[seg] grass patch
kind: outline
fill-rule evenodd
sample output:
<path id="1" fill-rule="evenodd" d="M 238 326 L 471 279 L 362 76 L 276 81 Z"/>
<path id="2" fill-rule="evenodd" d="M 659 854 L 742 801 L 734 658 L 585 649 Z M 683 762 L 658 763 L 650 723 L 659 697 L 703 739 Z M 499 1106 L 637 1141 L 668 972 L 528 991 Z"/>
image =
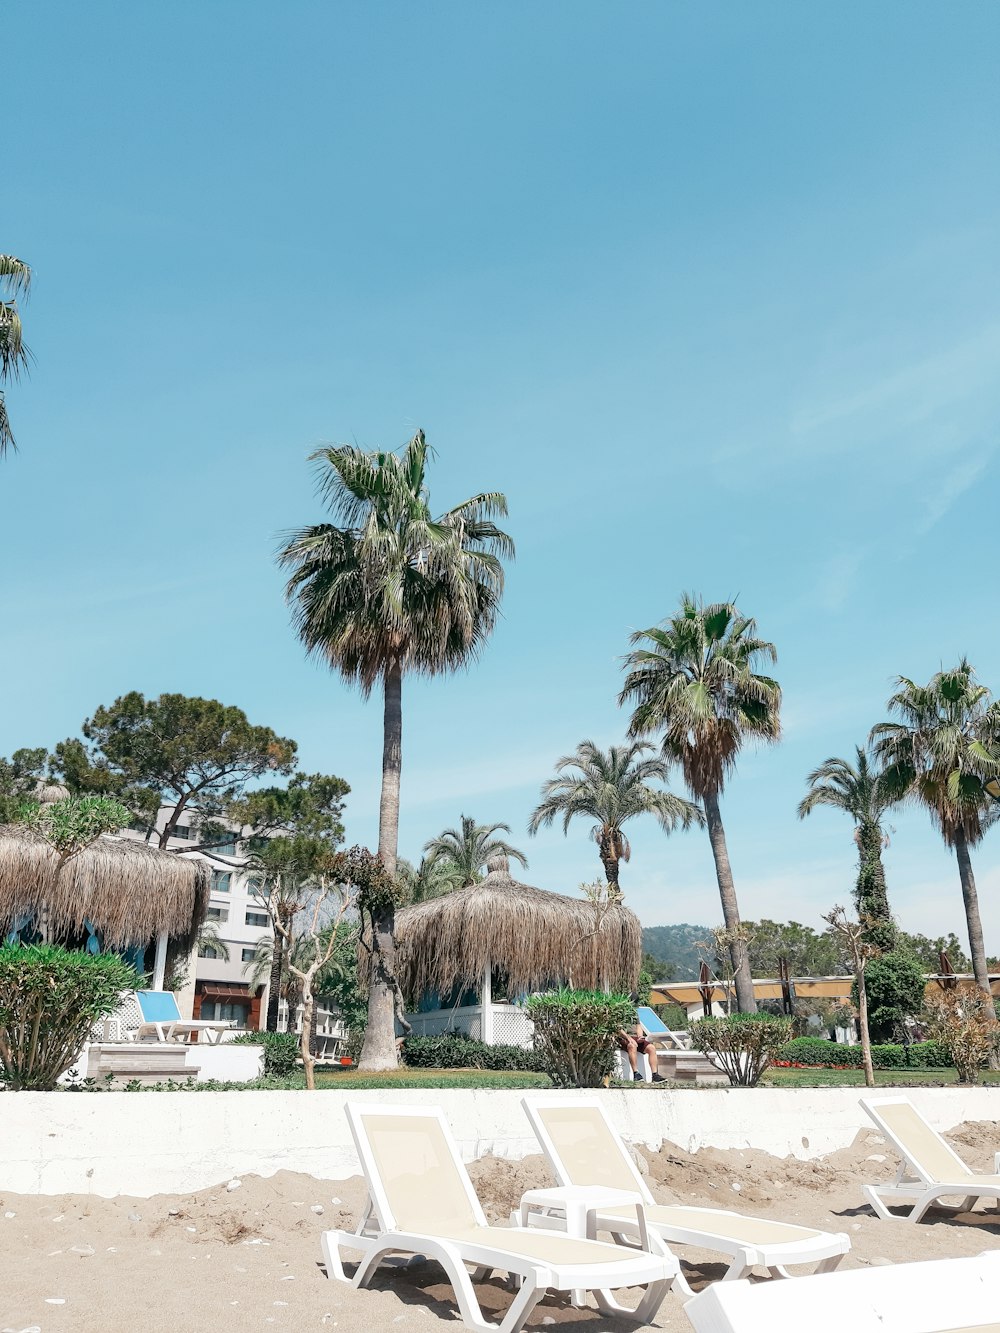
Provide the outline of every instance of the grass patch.
<path id="1" fill-rule="evenodd" d="M 776 1087 L 865 1087 L 863 1070 L 826 1069 L 820 1068 L 798 1069 L 772 1068 L 765 1075 L 761 1086 Z M 958 1078 L 955 1068 L 937 1068 L 918 1069 L 875 1070 L 876 1087 L 939 1086 L 956 1085 Z M 980 1076 L 982 1083 L 1000 1083 L 1000 1072 L 984 1070 Z"/>
<path id="2" fill-rule="evenodd" d="M 548 1088 L 552 1085 L 547 1075 L 540 1073 L 470 1069 L 443 1070 L 401 1068 L 381 1073 L 365 1073 L 352 1069 L 317 1071 L 316 1077 L 317 1087 L 325 1089 L 352 1090 L 406 1088 L 446 1089 L 451 1088 L 528 1089 Z"/>

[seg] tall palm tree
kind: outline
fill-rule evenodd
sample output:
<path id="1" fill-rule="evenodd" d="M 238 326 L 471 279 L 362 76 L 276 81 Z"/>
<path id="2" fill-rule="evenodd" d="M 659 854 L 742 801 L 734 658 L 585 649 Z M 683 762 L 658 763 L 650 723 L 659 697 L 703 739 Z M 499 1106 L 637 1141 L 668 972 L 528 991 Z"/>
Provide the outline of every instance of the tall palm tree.
<path id="1" fill-rule="evenodd" d="M 820 806 L 835 808 L 849 814 L 855 823 L 855 839 L 859 855 L 859 869 L 855 896 L 858 915 L 871 921 L 865 936 L 881 950 L 890 950 L 895 943 L 897 933 L 889 906 L 882 855 L 886 840 L 883 818 L 887 810 L 902 798 L 903 792 L 894 769 L 887 771 L 871 761 L 867 749 L 857 746 L 855 763 L 836 757 L 828 758 L 808 775 L 809 791 L 798 806 L 799 817 L 804 818 Z"/>
<path id="2" fill-rule="evenodd" d="M 466 665 L 483 647 L 497 620 L 504 582 L 502 559 L 513 557 L 513 542 L 492 520 L 507 515 L 506 499 L 501 492 L 483 492 L 434 518 L 426 481 L 429 450 L 422 430 L 399 452 L 366 452 L 353 446 L 327 447 L 316 452 L 319 491 L 335 520 L 290 533 L 278 558 L 290 572 L 286 593 L 299 635 L 309 652 L 319 656 L 367 696 L 378 684 L 384 699 L 382 781 L 379 824 L 379 855 L 388 873 L 395 874 L 398 840 L 402 728 L 402 681 L 405 674 L 435 675 Z M 360 1064 L 365 1070 L 395 1067 L 394 1015 L 399 996 L 394 970 L 393 903 L 382 900 L 373 915 L 369 1017 Z"/>
<path id="3" fill-rule="evenodd" d="M 956 853 L 967 921 L 973 970 L 978 985 L 989 995 L 990 983 L 970 848 L 978 844 L 1000 814 L 984 789 L 984 782 L 1000 770 L 1000 704 L 991 701 L 988 689 L 977 682 L 973 668 L 964 657 L 954 669 L 938 671 L 924 687 L 905 677 L 897 677 L 897 688 L 887 706 L 901 721 L 880 723 L 871 732 L 876 757 L 905 789 L 908 799 L 925 806 L 948 847 Z"/>
<path id="4" fill-rule="evenodd" d="M 23 341 L 21 322 L 16 297 L 28 295 L 31 281 L 31 269 L 27 264 L 11 255 L 0 255 L 0 385 L 18 379 L 30 362 L 30 353 Z M 0 458 L 4 455 L 8 447 L 17 448 L 10 425 L 3 390 L 0 386 Z"/>
<path id="5" fill-rule="evenodd" d="M 664 758 L 680 764 L 686 785 L 705 812 L 734 974 L 738 1007 L 742 1012 L 756 1012 L 746 944 L 740 929 L 740 916 L 719 802 L 720 795 L 747 741 L 775 742 L 780 736 L 781 689 L 775 680 L 758 672 L 759 663 L 777 661 L 775 645 L 758 637 L 755 619 L 742 615 L 732 603 L 707 604 L 684 593 L 679 611 L 661 625 L 632 634 L 632 644 L 644 644 L 626 656 L 626 679 L 618 702 L 635 702 L 629 734 L 638 736 L 661 731 Z"/>
<path id="6" fill-rule="evenodd" d="M 508 824 L 477 825 L 475 820 L 463 814 L 460 818 L 460 827 L 448 829 L 426 843 L 424 849 L 429 866 L 442 863 L 454 867 L 460 879 L 459 887 L 467 887 L 479 882 L 491 855 L 504 855 L 526 868 L 529 862 L 521 851 L 497 836 L 498 831 L 511 832 Z"/>
<path id="7" fill-rule="evenodd" d="M 670 765 L 664 759 L 648 753 L 655 748 L 648 742 L 636 741 L 602 751 L 591 739 L 579 743 L 575 754 L 563 756 L 555 763 L 557 775 L 543 784 L 540 802 L 529 819 L 529 832 L 532 836 L 561 816 L 564 834 L 568 834 L 570 823 L 575 816 L 593 820 L 590 834 L 596 843 L 608 884 L 609 897 L 620 898 L 619 862 L 631 860 L 631 847 L 623 825 L 640 814 L 653 814 L 665 833 L 705 822 L 700 808 L 651 782 L 667 783 Z"/>

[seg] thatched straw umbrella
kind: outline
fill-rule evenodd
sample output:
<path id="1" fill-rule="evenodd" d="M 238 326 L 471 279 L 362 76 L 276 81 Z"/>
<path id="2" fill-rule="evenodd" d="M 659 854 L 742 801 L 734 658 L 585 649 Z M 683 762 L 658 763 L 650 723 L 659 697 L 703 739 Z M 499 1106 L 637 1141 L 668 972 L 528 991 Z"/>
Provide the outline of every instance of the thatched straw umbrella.
<path id="1" fill-rule="evenodd" d="M 19 917 L 43 918 L 56 936 L 83 932 L 86 920 L 101 934 L 106 945 L 116 949 L 145 945 L 156 938 L 158 965 L 169 937 L 178 938 L 189 952 L 209 906 L 210 873 L 206 862 L 184 858 L 133 840 L 101 835 L 94 843 L 62 863 L 58 854 L 44 839 L 21 825 L 0 826 L 0 939 Z"/>
<path id="2" fill-rule="evenodd" d="M 456 986 L 479 987 L 485 1004 L 489 1005 L 490 974 L 494 967 L 507 976 L 511 993 L 525 993 L 562 983 L 631 990 L 638 980 L 642 948 L 640 923 L 632 912 L 619 904 L 608 908 L 600 918 L 591 903 L 520 884 L 511 877 L 506 857 L 491 858 L 484 881 L 400 910 L 396 916 L 397 970 L 403 994 L 413 1004 L 430 991 L 446 997 Z"/>

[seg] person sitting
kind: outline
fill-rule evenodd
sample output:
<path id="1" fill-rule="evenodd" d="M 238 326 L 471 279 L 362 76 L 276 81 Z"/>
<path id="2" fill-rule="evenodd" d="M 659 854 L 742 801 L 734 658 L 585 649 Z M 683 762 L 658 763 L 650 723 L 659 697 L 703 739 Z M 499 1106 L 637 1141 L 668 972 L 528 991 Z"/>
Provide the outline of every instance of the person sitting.
<path id="1" fill-rule="evenodd" d="M 654 1046 L 639 1023 L 637 1021 L 633 1034 L 621 1029 L 616 1035 L 617 1046 L 626 1052 L 634 1081 L 644 1081 L 643 1076 L 638 1069 L 638 1054 L 644 1055 L 648 1061 L 653 1082 L 665 1081 L 657 1070 L 657 1054 Z"/>

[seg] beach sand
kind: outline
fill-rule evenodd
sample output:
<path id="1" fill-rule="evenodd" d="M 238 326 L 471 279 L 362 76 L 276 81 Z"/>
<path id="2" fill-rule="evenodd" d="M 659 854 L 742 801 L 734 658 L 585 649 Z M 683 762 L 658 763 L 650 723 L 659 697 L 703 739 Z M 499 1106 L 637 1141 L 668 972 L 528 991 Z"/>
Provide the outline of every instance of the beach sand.
<path id="1" fill-rule="evenodd" d="M 450 1289 L 437 1266 L 425 1263 L 402 1272 L 385 1269 L 374 1289 L 359 1292 L 324 1277 L 318 1239 L 325 1228 L 353 1226 L 365 1194 L 361 1178 L 327 1182 L 285 1171 L 267 1179 L 248 1176 L 232 1191 L 223 1185 L 193 1194 L 144 1199 L 0 1196 L 0 1333 L 240 1333 L 244 1330 L 338 1329 L 342 1333 L 430 1331 L 442 1320 L 461 1328 Z M 863 1203 L 858 1182 L 890 1179 L 898 1164 L 891 1148 L 873 1131 L 861 1131 L 851 1147 L 816 1161 L 781 1160 L 759 1152 L 703 1150 L 693 1157 L 673 1147 L 642 1154 L 654 1194 L 659 1200 L 705 1204 L 847 1233 L 853 1243 L 847 1266 L 969 1255 L 1000 1245 L 1000 1211 L 952 1215 L 932 1211 L 919 1226 L 880 1222 Z M 525 1189 L 555 1184 L 542 1157 L 533 1156 L 518 1162 L 484 1158 L 469 1169 L 490 1221 L 504 1222 Z M 535 1311 L 528 1328 L 558 1327 L 561 1333 L 603 1333 L 635 1326 L 549 1297 Z M 993 1122 L 966 1125 L 947 1135 L 973 1169 L 992 1172 L 1000 1131 Z M 696 1288 L 725 1271 L 719 1255 L 677 1247 Z M 478 1285 L 486 1317 L 502 1316 L 510 1294 L 496 1281 Z M 659 1314 L 657 1329 L 689 1330 L 678 1296 L 670 1294 Z"/>

